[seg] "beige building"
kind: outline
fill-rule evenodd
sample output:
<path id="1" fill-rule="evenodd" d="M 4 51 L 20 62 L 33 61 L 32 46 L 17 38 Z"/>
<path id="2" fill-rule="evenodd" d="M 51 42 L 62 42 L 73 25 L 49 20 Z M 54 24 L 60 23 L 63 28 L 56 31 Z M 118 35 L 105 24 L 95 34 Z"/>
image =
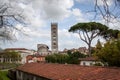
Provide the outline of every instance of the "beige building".
<path id="1" fill-rule="evenodd" d="M 19 53 L 21 57 L 22 58 L 20 62 L 21 64 L 25 64 L 26 62 L 26 57 L 29 55 L 33 55 L 34 53 L 34 51 L 33 50 L 29 50 L 25 48 L 7 48 L 4 50 L 8 51 L 12 51 L 19 52 Z"/>
<path id="2" fill-rule="evenodd" d="M 52 53 L 58 53 L 58 24 L 56 23 L 51 23 L 51 45 Z"/>
<path id="3" fill-rule="evenodd" d="M 42 56 L 45 56 L 50 54 L 49 49 L 49 47 L 45 44 L 37 44 L 37 53 Z"/>

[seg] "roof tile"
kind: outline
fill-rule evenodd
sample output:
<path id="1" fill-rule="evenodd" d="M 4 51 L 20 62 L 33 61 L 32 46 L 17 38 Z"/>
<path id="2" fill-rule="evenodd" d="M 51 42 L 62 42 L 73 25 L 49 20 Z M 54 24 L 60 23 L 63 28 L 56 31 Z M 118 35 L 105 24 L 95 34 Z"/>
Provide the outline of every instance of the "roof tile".
<path id="1" fill-rule="evenodd" d="M 77 65 L 73 65 L 67 64 L 68 65 L 63 64 L 59 64 L 45 63 L 30 63 L 23 65 L 17 68 L 17 70 L 19 70 L 29 73 L 39 76 L 40 76 L 54 80 L 119 80 L 120 78 L 120 68 L 116 68 L 104 67 L 93 67 L 95 66 L 90 67 Z"/>

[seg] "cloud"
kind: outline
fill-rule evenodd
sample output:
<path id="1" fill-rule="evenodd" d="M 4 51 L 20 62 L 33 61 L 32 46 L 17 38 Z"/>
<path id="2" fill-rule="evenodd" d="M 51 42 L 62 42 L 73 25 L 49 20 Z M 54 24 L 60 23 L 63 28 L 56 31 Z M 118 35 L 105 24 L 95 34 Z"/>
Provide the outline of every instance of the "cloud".
<path id="1" fill-rule="evenodd" d="M 14 0 L 19 6 L 20 7 L 24 10 L 23 12 L 23 16 L 24 14 L 27 18 L 27 22 L 28 21 L 30 25 L 28 26 L 37 27 L 44 27 L 46 23 L 46 21 L 54 21 L 56 22 L 60 20 L 64 20 L 64 19 L 69 17 L 71 14 L 71 9 L 74 5 L 74 0 L 49 0 L 51 1 L 47 0 L 28 0 L 30 1 L 22 0 L 18 0 L 20 1 Z"/>
<path id="2" fill-rule="evenodd" d="M 70 12 L 70 7 L 71 9 L 74 4 L 74 1 L 72 0 L 36 0 L 32 2 L 33 7 L 38 10 L 39 10 L 41 15 L 43 15 L 43 18 L 53 20 L 58 20 L 63 19 L 69 16 Z"/>
<path id="3" fill-rule="evenodd" d="M 92 1 L 94 0 L 75 0 L 75 1 L 80 3 L 87 4 L 91 2 Z"/>
<path id="4" fill-rule="evenodd" d="M 106 3 L 102 0 L 97 0 L 97 2 L 99 6 L 102 6 Z M 112 5 L 114 0 L 106 0 L 106 1 L 109 7 L 110 6 Z"/>
<path id="5" fill-rule="evenodd" d="M 75 34 L 68 32 L 68 26 L 65 29 L 66 24 L 69 25 L 70 26 L 75 23 L 78 22 L 85 22 L 90 20 L 88 18 L 93 14 L 85 14 L 82 10 L 78 8 L 74 8 L 74 1 L 76 0 L 10 0 L 17 4 L 23 11 L 23 16 L 24 14 L 27 18 L 28 23 L 29 21 L 29 26 L 28 24 L 26 28 L 25 26 L 18 24 L 16 26 L 17 28 L 23 31 L 23 33 L 27 34 L 29 36 L 19 36 L 20 33 L 17 33 L 18 39 L 19 40 L 20 38 L 20 41 L 13 46 L 20 47 L 33 48 L 35 49 L 39 43 L 44 43 L 48 45 L 50 48 L 51 42 L 51 37 L 50 28 L 50 24 L 47 24 L 54 21 L 59 23 L 60 22 L 64 23 L 64 25 L 60 26 L 58 26 L 59 28 L 58 33 L 59 39 L 58 37 L 59 45 L 59 50 L 63 50 L 65 48 L 69 48 L 69 49 L 73 48 L 77 48 L 81 46 L 85 46 L 86 44 L 80 40 L 78 34 Z M 75 21 L 74 23 L 73 19 L 77 19 Z M 68 18 L 70 20 L 67 20 Z M 66 19 L 67 21 L 65 22 Z M 19 44 L 21 45 L 18 45 Z"/>
<path id="6" fill-rule="evenodd" d="M 69 33 L 67 29 L 62 29 L 58 31 L 58 36 L 59 36 L 58 41 L 59 42 L 59 50 L 63 50 L 65 48 L 71 49 L 71 48 L 77 48 L 81 46 L 85 46 L 86 44 L 84 42 L 81 41 L 78 34 L 70 33 L 70 32 Z M 81 43 L 78 42 L 81 42 Z M 82 43 L 82 44 L 81 44 Z"/>
<path id="7" fill-rule="evenodd" d="M 90 20 L 90 16 L 91 18 L 92 14 L 83 12 L 79 9 L 78 8 L 74 8 L 73 10 L 72 8 L 72 15 L 75 16 L 75 19 L 80 22 L 89 22 Z"/>

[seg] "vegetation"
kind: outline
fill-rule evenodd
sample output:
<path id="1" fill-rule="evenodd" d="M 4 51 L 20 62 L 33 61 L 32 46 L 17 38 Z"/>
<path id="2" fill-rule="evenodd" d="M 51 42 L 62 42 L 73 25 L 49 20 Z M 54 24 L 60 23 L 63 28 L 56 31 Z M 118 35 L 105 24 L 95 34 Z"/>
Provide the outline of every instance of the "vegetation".
<path id="1" fill-rule="evenodd" d="M 6 76 L 8 75 L 8 71 L 0 71 L 0 80 L 11 80 Z"/>
<path id="2" fill-rule="evenodd" d="M 2 58 L 6 58 L 9 62 L 10 60 L 10 63 L 16 63 L 16 62 L 21 60 L 21 56 L 20 56 L 19 52 L 11 51 L 4 51 L 2 55 L 1 53 L 2 57 Z"/>
<path id="3" fill-rule="evenodd" d="M 88 46 L 89 54 L 90 57 L 91 55 L 91 44 L 93 40 L 94 39 L 99 36 L 102 36 L 104 39 L 108 40 L 112 38 L 117 38 L 118 32 L 119 34 L 119 30 L 117 30 L 109 29 L 107 26 L 100 23 L 94 22 L 89 22 L 87 23 L 79 23 L 75 25 L 72 26 L 69 30 L 69 32 L 71 32 L 79 34 L 80 39 L 85 42 Z"/>
<path id="4" fill-rule="evenodd" d="M 53 55 L 48 55 L 46 58 L 47 62 L 58 63 L 66 63 L 68 60 L 69 56 L 65 54 L 51 54 Z"/>
<path id="5" fill-rule="evenodd" d="M 87 56 L 83 54 L 82 54 L 79 52 L 73 52 L 73 53 L 70 51 L 68 51 L 69 58 L 68 61 L 69 64 L 79 64 L 79 58 L 83 58 Z"/>
<path id="6" fill-rule="evenodd" d="M 50 63 L 50 62 L 53 63 L 58 63 L 65 64 L 63 63 L 74 64 L 79 64 L 79 62 L 78 58 L 82 58 L 86 56 L 85 55 L 78 52 L 70 53 L 72 52 L 68 51 L 68 54 L 55 54 L 49 55 L 46 57 L 46 61 Z"/>
<path id="7" fill-rule="evenodd" d="M 101 40 L 98 40 L 96 46 L 95 50 L 93 54 L 95 55 L 96 54 L 102 49 L 102 45 L 100 41 Z"/>
<path id="8" fill-rule="evenodd" d="M 95 54 L 98 58 L 100 60 L 106 65 L 111 66 L 116 66 L 120 67 L 120 38 L 116 39 L 112 39 L 108 41 L 106 41 L 108 42 L 103 45 L 105 46 L 100 49 L 99 48 L 99 52 L 98 49 L 96 54 Z"/>
<path id="9" fill-rule="evenodd" d="M 22 64 L 14 63 L 0 63 L 0 70 L 5 69 L 9 69 L 18 67 L 18 66 Z"/>
<path id="10" fill-rule="evenodd" d="M 70 32 L 78 33 L 81 40 L 85 42 L 88 46 L 89 52 L 89 56 L 91 56 L 91 43 L 93 40 L 95 38 L 100 35 L 108 29 L 108 27 L 100 23 L 92 22 L 88 22 L 90 23 L 79 23 L 73 26 L 69 29 L 69 33 Z"/>

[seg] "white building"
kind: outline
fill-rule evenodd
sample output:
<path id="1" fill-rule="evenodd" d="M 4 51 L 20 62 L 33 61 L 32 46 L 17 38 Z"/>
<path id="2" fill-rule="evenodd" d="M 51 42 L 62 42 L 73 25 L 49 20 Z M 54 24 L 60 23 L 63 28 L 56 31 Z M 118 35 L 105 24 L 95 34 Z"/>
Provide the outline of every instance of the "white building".
<path id="1" fill-rule="evenodd" d="M 34 51 L 33 50 L 29 50 L 24 48 L 8 48 L 4 50 L 10 51 L 14 51 L 19 52 L 19 53 L 21 57 L 22 58 L 20 62 L 21 64 L 25 64 L 26 62 L 26 57 L 29 55 L 33 55 L 34 53 Z"/>
<path id="2" fill-rule="evenodd" d="M 97 63 L 98 63 L 97 59 L 93 57 L 89 57 L 85 58 L 81 58 L 79 59 L 80 61 L 80 65 L 85 66 L 92 66 L 96 64 Z"/>

